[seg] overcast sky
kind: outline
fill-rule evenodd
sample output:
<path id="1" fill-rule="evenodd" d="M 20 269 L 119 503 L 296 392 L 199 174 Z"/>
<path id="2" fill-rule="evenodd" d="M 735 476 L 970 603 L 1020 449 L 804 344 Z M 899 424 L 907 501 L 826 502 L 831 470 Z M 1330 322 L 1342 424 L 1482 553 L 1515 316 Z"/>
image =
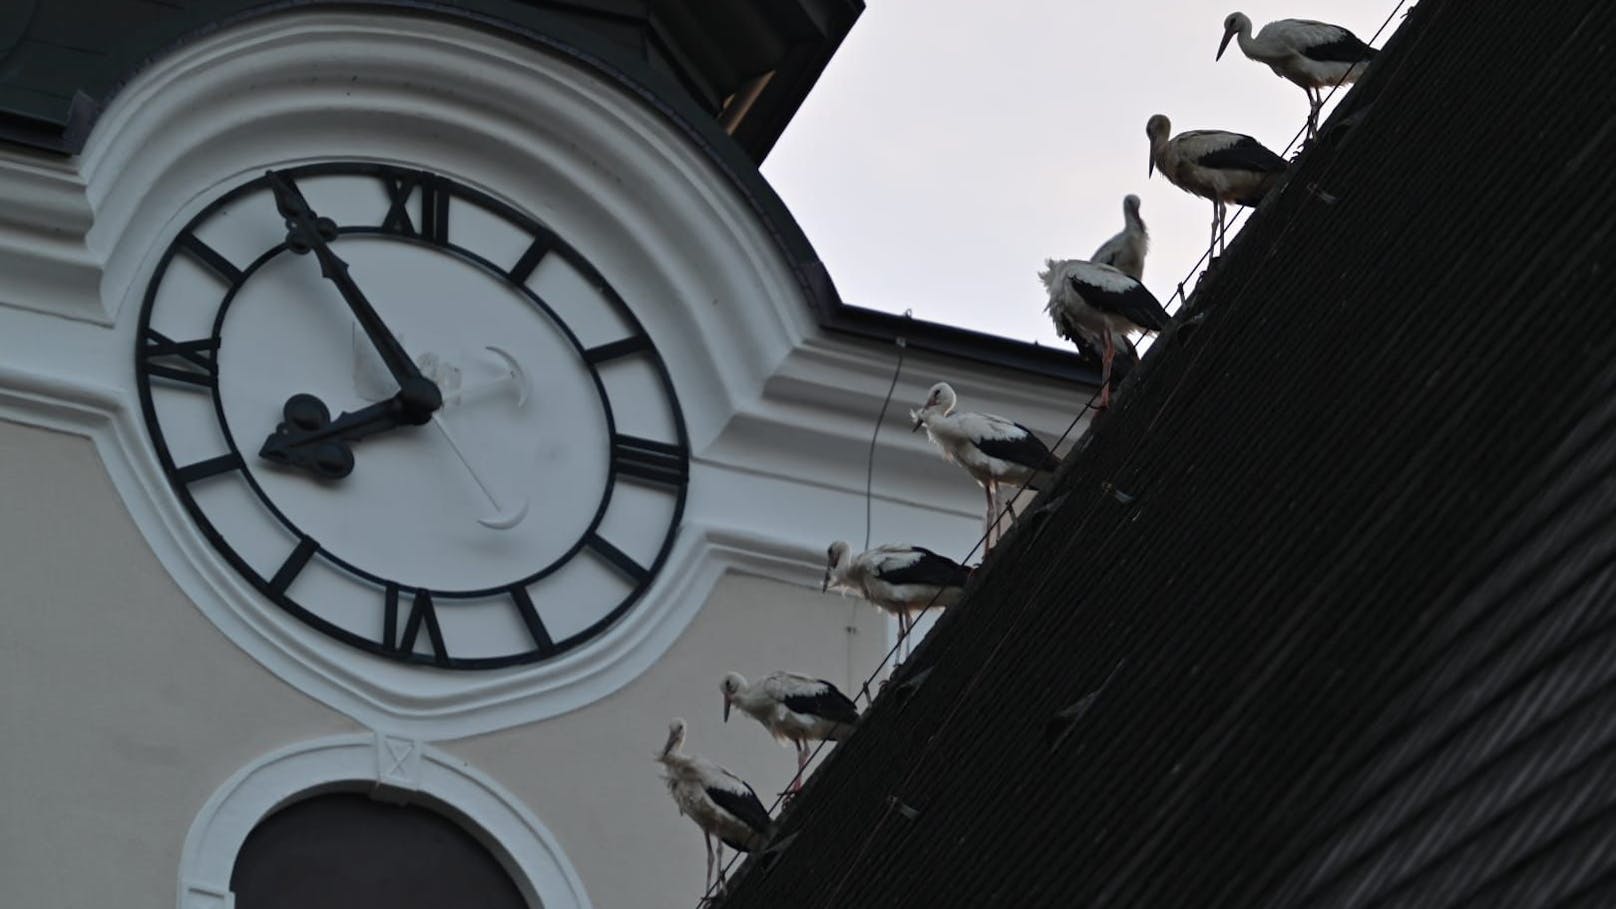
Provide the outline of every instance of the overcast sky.
<path id="1" fill-rule="evenodd" d="M 1276 17 L 1310 18 L 1345 26 L 1367 42 L 1398 0 L 1248 0 L 1238 7 L 1198 0 L 1150 0 L 1108 4 L 1053 0 L 868 0 L 868 7 L 762 168 L 807 233 L 846 302 L 1043 343 L 1061 344 L 1042 311 L 1045 296 L 1035 276 L 1046 256 L 1086 258 L 1122 225 L 1121 198 L 1136 192 L 1153 241 L 1144 281 L 1164 302 L 1206 246 L 1212 205 L 1147 174 L 1148 147 L 1143 124 L 1154 113 L 1170 116 L 1174 131 L 1212 127 L 1248 133 L 1278 153 L 1306 120 L 1304 92 L 1232 47 L 1214 64 L 1224 15 L 1240 8 L 1260 27 Z"/>

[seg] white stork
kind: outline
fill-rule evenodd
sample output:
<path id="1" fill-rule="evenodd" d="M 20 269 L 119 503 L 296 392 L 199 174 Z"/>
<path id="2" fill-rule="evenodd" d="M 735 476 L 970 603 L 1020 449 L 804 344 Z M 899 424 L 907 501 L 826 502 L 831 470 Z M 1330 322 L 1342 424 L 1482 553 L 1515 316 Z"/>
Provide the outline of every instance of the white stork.
<path id="1" fill-rule="evenodd" d="M 1097 249 L 1091 259 L 1094 263 L 1110 265 L 1137 281 L 1141 281 L 1145 258 L 1149 247 L 1149 234 L 1139 214 L 1140 199 L 1137 195 L 1129 194 L 1123 199 L 1124 229 L 1110 238 Z"/>
<path id="2" fill-rule="evenodd" d="M 1096 407 L 1105 408 L 1109 403 L 1111 373 L 1120 337 L 1127 357 L 1137 358 L 1126 334 L 1136 331 L 1162 331 L 1171 317 L 1156 298 L 1139 281 L 1110 265 L 1080 260 L 1050 260 L 1039 276 L 1050 297 L 1044 311 L 1049 313 L 1057 331 L 1062 337 L 1076 341 L 1080 339 L 1103 349 L 1101 395 Z"/>
<path id="3" fill-rule="evenodd" d="M 723 717 L 727 723 L 733 705 L 760 722 L 777 740 L 793 743 L 797 753 L 797 772 L 789 788 L 790 793 L 801 790 L 802 775 L 810 756 L 809 741 L 841 741 L 852 732 L 859 716 L 855 703 L 828 681 L 797 674 L 777 671 L 755 683 L 749 683 L 740 673 L 732 672 L 725 674 L 720 686 L 724 699 Z"/>
<path id="4" fill-rule="evenodd" d="M 1171 122 L 1166 116 L 1158 114 L 1147 120 L 1146 133 L 1150 141 L 1150 174 L 1159 168 L 1167 179 L 1184 191 L 1207 198 L 1213 202 L 1212 242 L 1209 246 L 1209 259 L 1222 239 L 1225 207 L 1228 202 L 1255 207 L 1277 183 L 1286 166 L 1285 160 L 1248 135 L 1218 130 L 1192 130 L 1170 138 Z"/>
<path id="5" fill-rule="evenodd" d="M 923 547 L 898 544 L 881 545 L 854 556 L 848 542 L 836 541 L 828 547 L 826 572 L 822 589 L 856 593 L 877 607 L 896 616 L 906 645 L 914 620 L 913 613 L 932 608 L 947 608 L 960 602 L 970 572 L 968 568 Z"/>
<path id="6" fill-rule="evenodd" d="M 1000 485 L 1007 484 L 1041 490 L 1062 463 L 1029 428 L 1003 417 L 970 411 L 953 412 L 958 398 L 949 383 L 940 382 L 932 386 L 922 407 L 910 413 L 916 432 L 924 426 L 931 441 L 939 447 L 945 459 L 959 464 L 985 489 L 987 507 L 984 530 L 991 538 L 998 521 Z"/>
<path id="7" fill-rule="evenodd" d="M 1282 19 L 1267 24 L 1253 38 L 1251 19 L 1241 12 L 1233 12 L 1224 19 L 1224 34 L 1215 59 L 1220 59 L 1232 39 L 1237 36 L 1240 49 L 1248 58 L 1268 65 L 1276 75 L 1304 88 L 1310 105 L 1306 134 L 1310 139 L 1316 135 L 1319 114 L 1323 104 L 1322 89 L 1353 82 L 1360 78 L 1377 51 L 1340 26 L 1304 19 Z"/>
<path id="8" fill-rule="evenodd" d="M 722 849 L 725 844 L 739 851 L 749 852 L 762 848 L 767 842 L 771 821 L 767 810 L 749 785 L 725 769 L 702 757 L 681 753 L 686 731 L 685 720 L 677 718 L 670 723 L 668 737 L 663 750 L 656 758 L 667 769 L 664 777 L 672 797 L 682 814 L 691 818 L 703 831 L 707 849 L 707 869 L 704 889 L 712 889 L 716 867 L 719 885 L 723 884 Z M 714 838 L 719 841 L 715 858 Z"/>

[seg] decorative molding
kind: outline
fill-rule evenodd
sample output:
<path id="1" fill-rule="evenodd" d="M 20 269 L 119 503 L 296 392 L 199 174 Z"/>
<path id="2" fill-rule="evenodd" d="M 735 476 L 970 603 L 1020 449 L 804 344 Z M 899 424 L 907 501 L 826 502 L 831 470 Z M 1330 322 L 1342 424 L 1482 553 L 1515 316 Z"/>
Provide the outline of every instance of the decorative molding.
<path id="1" fill-rule="evenodd" d="M 548 909 L 587 909 L 591 904 L 579 875 L 552 834 L 513 794 L 462 760 L 410 739 L 379 732 L 310 740 L 275 751 L 242 768 L 213 793 L 193 820 L 182 847 L 178 879 L 178 909 L 232 909 L 235 900 L 228 888 L 238 853 L 252 830 L 268 815 L 301 799 L 326 792 L 371 787 L 385 789 L 389 801 L 447 809 L 446 814 L 475 827 L 474 833 L 490 848 L 530 904 Z M 396 773 L 409 766 L 410 787 L 398 787 Z M 395 765 L 396 747 L 403 747 L 402 758 Z"/>
<path id="2" fill-rule="evenodd" d="M 377 793 L 400 789 L 411 793 L 421 789 L 420 765 L 423 745 L 419 740 L 377 732 L 375 738 Z"/>
<path id="3" fill-rule="evenodd" d="M 104 325 L 111 323 L 111 315 L 99 304 L 100 261 L 87 246 L 86 236 L 94 220 L 83 181 L 70 163 L 49 157 L 0 150 L 0 195 L 7 203 L 0 211 L 0 305 Z"/>

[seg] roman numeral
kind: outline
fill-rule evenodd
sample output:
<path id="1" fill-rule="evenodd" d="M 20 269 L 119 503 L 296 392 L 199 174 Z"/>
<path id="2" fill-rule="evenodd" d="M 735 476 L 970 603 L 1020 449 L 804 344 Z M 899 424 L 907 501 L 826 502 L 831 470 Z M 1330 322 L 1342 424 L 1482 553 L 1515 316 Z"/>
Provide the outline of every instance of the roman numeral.
<path id="1" fill-rule="evenodd" d="M 583 353 L 584 359 L 591 364 L 598 365 L 604 362 L 652 349 L 649 336 L 640 334 L 587 349 Z"/>
<path id="2" fill-rule="evenodd" d="M 509 272 L 508 276 L 513 283 L 524 284 L 552 248 L 552 237 L 546 233 L 542 233 L 537 236 Z"/>
<path id="3" fill-rule="evenodd" d="M 245 465 L 239 453 L 234 452 L 201 461 L 175 469 L 174 476 L 182 483 L 188 485 L 197 481 L 231 471 L 240 469 Z"/>
<path id="4" fill-rule="evenodd" d="M 622 434 L 614 434 L 612 444 L 612 465 L 617 475 L 630 477 L 647 482 L 673 486 L 684 486 L 688 480 L 688 466 L 687 451 L 683 446 L 655 441 Z"/>
<path id="5" fill-rule="evenodd" d="M 218 382 L 216 356 L 219 341 L 215 338 L 175 342 L 154 329 L 148 328 L 144 333 L 141 353 L 143 369 L 147 374 L 200 388 L 209 389 L 215 388 Z"/>
<path id="6" fill-rule="evenodd" d="M 397 585 L 388 585 L 386 592 L 384 624 L 384 646 L 400 653 L 412 653 L 421 628 L 426 627 L 433 652 L 435 664 L 447 667 L 449 658 L 430 592 L 424 589 L 417 589 L 402 634 L 395 647 L 393 643 L 393 630 L 396 626 L 399 592 Z"/>
<path id="7" fill-rule="evenodd" d="M 592 532 L 584 540 L 585 545 L 637 585 L 644 582 L 649 576 L 649 571 L 628 555 L 603 538 Z"/>
<path id="8" fill-rule="evenodd" d="M 390 200 L 390 206 L 381 226 L 383 230 L 421 239 L 441 245 L 448 243 L 450 191 L 442 178 L 421 171 L 406 176 L 382 178 Z M 420 223 L 418 228 L 409 212 L 409 199 L 417 191 L 420 199 Z"/>
<path id="9" fill-rule="evenodd" d="M 244 279 L 243 271 L 192 233 L 186 232 L 177 238 L 177 246 L 212 271 L 230 287 L 238 286 Z"/>
<path id="10" fill-rule="evenodd" d="M 269 589 L 276 595 L 283 595 L 320 547 L 312 538 L 303 537 L 297 546 L 283 563 L 269 582 Z"/>
<path id="11" fill-rule="evenodd" d="M 549 653 L 555 649 L 555 645 L 537 612 L 526 588 L 518 585 L 509 589 L 509 594 L 532 638 L 536 649 L 541 653 Z"/>

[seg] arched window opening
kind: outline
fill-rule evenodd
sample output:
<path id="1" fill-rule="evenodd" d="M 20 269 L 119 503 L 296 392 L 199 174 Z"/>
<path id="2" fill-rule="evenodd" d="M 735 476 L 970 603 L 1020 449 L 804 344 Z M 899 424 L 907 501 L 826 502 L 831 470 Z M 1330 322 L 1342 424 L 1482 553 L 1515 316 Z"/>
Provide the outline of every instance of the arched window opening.
<path id="1" fill-rule="evenodd" d="M 399 805 L 374 800 L 363 794 L 338 792 L 319 795 L 292 803 L 268 815 L 250 832 L 237 857 L 230 883 L 237 909 L 435 909 L 450 906 L 476 906 L 482 909 L 532 909 L 493 852 L 457 822 L 420 805 Z"/>

